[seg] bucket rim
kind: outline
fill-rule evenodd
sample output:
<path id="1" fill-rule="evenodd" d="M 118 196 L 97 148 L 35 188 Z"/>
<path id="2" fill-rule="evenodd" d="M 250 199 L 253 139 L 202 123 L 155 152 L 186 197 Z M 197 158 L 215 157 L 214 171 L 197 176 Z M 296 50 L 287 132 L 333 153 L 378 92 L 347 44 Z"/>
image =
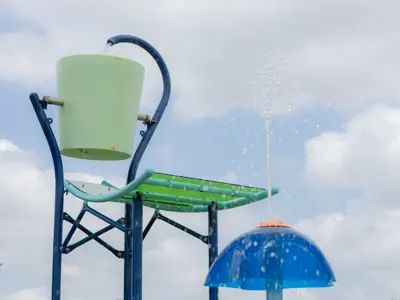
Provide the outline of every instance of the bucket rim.
<path id="1" fill-rule="evenodd" d="M 59 63 L 66 60 L 71 59 L 85 57 L 101 57 L 107 59 L 115 59 L 125 61 L 129 61 L 127 62 L 132 63 L 144 68 L 143 64 L 130 58 L 113 55 L 107 54 L 74 54 L 72 55 L 64 56 L 58 59 L 57 63 Z"/>

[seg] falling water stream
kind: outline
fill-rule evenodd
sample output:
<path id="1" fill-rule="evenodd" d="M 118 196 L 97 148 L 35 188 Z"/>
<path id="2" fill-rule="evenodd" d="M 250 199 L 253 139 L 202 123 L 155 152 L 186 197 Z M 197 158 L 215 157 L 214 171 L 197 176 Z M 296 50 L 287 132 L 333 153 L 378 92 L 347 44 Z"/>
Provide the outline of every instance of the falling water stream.
<path id="1" fill-rule="evenodd" d="M 266 153 L 267 182 L 268 199 L 267 200 L 267 219 L 272 218 L 271 213 L 271 197 L 272 191 L 271 168 L 271 155 L 272 117 L 272 107 L 273 95 L 271 95 L 271 90 L 272 92 L 277 91 L 272 86 L 277 77 L 275 76 L 273 71 L 267 66 L 260 72 L 258 72 L 256 80 L 253 81 L 255 93 L 255 100 L 254 104 L 257 110 L 262 112 L 265 124 Z"/>
<path id="2" fill-rule="evenodd" d="M 273 132 L 272 122 L 273 115 L 277 113 L 274 109 L 281 108 L 285 100 L 282 96 L 286 87 L 281 81 L 282 69 L 286 63 L 281 53 L 272 53 L 273 51 L 269 50 L 267 54 L 267 61 L 264 61 L 262 68 L 256 71 L 256 77 L 253 82 L 253 86 L 255 93 L 254 105 L 257 111 L 262 113 L 262 117 L 264 118 L 265 126 L 266 156 L 267 180 L 267 189 L 268 193 L 267 206 L 267 219 L 276 218 L 277 216 L 272 211 L 271 203 L 272 185 L 272 169 L 271 148 Z"/>
<path id="3" fill-rule="evenodd" d="M 267 173 L 267 180 L 268 202 L 267 212 L 268 214 L 271 210 L 271 199 L 268 197 L 271 197 L 272 193 L 271 178 L 271 129 L 272 117 L 270 111 L 271 110 L 267 110 L 265 117 L 266 140 L 266 153 Z"/>

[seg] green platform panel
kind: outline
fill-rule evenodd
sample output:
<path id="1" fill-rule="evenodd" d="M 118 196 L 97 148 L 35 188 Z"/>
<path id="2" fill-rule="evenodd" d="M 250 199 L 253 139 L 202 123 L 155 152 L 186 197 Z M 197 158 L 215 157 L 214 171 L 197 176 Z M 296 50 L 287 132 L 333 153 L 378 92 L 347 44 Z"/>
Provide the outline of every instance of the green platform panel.
<path id="1" fill-rule="evenodd" d="M 202 212 L 207 211 L 209 205 L 215 202 L 218 204 L 218 209 L 226 209 L 241 206 L 264 199 L 269 196 L 266 189 L 207 180 L 166 174 L 162 173 L 154 173 L 150 178 L 140 185 L 132 192 L 119 198 L 112 200 L 113 202 L 130 203 L 134 194 L 140 193 L 144 202 L 144 205 L 155 209 L 179 212 Z M 120 189 L 105 181 L 101 183 L 94 183 L 75 181 L 72 180 L 67 182 L 86 194 L 95 195 L 105 195 L 114 193 Z M 278 188 L 272 188 L 272 195 L 278 193 Z"/>

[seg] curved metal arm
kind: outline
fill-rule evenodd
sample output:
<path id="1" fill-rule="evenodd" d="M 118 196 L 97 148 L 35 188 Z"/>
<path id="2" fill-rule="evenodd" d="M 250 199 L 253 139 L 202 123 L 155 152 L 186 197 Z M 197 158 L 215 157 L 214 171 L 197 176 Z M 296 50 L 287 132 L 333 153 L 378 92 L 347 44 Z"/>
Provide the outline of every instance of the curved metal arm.
<path id="1" fill-rule="evenodd" d="M 148 169 L 136 179 L 132 181 L 123 188 L 115 192 L 109 194 L 103 195 L 90 195 L 81 191 L 75 187 L 67 181 L 65 181 L 65 189 L 76 197 L 82 200 L 90 202 L 106 202 L 114 200 L 129 194 L 132 192 L 149 178 L 153 175 L 154 171 L 150 169 Z"/>
<path id="2" fill-rule="evenodd" d="M 169 101 L 171 90 L 171 82 L 169 72 L 166 64 L 159 52 L 149 43 L 141 38 L 130 35 L 118 35 L 108 39 L 107 44 L 111 46 L 121 43 L 130 43 L 138 46 L 145 50 L 153 57 L 161 72 L 163 81 L 163 91 L 161 100 L 152 119 L 153 122 L 149 125 L 147 130 L 143 136 L 131 162 L 128 175 L 127 184 L 134 179 L 141 159 L 152 136 L 162 116 Z"/>
<path id="3" fill-rule="evenodd" d="M 124 269 L 124 299 L 129 299 L 142 300 L 142 236 L 143 212 L 142 201 L 133 201 L 132 205 L 125 205 L 125 218 L 126 226 L 131 228 L 132 232 L 132 238 L 125 234 L 125 248 Z M 153 122 L 148 124 L 146 132 L 144 133 L 140 142 L 131 161 L 127 177 L 127 185 L 135 179 L 138 167 L 142 157 L 147 147 L 164 112 L 169 100 L 171 92 L 171 84 L 169 72 L 165 62 L 161 56 L 155 48 L 147 42 L 140 38 L 129 35 L 119 35 L 111 38 L 107 41 L 108 45 L 112 46 L 119 43 L 130 43 L 138 46 L 147 51 L 155 60 L 161 72 L 163 81 L 163 91 L 161 100 L 152 119 Z M 132 257 L 128 254 L 132 252 Z"/>

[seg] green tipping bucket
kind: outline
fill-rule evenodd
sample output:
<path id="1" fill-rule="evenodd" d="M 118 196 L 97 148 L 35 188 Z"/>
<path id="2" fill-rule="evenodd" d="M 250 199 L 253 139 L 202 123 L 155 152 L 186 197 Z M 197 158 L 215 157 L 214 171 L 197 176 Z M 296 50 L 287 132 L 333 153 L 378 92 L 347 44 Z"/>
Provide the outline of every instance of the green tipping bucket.
<path id="1" fill-rule="evenodd" d="M 130 158 L 132 154 L 134 136 L 141 96 L 144 74 L 144 66 L 132 60 L 106 55 L 75 55 L 62 58 L 57 62 L 57 78 L 58 98 L 64 102 L 64 106 L 60 107 L 59 112 L 60 150 L 63 155 L 74 158 L 93 160 L 122 160 Z"/>

